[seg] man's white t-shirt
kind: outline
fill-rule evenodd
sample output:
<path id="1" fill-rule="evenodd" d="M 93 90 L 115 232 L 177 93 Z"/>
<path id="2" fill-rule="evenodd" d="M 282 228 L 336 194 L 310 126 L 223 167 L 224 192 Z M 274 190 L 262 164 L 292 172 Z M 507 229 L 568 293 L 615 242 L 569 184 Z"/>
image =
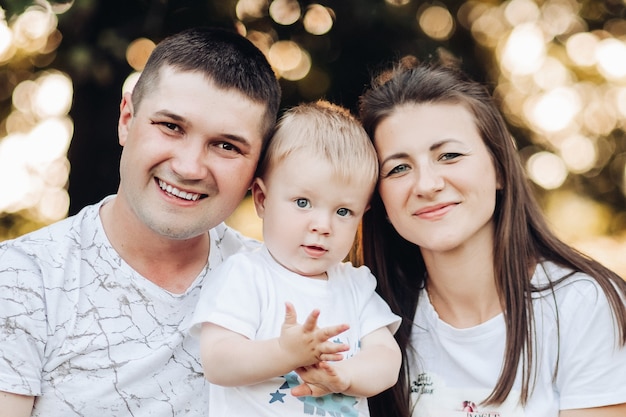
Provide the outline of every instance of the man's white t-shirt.
<path id="1" fill-rule="evenodd" d="M 349 330 L 333 338 L 335 342 L 348 344 L 351 350 L 343 353 L 346 359 L 358 353 L 361 338 L 379 328 L 388 327 L 394 334 L 400 323 L 400 318 L 391 312 L 389 307 L 375 291 L 376 280 L 367 267 L 354 268 L 350 263 L 338 264 L 327 271 L 328 280 L 321 280 L 304 277 L 285 269 L 274 260 L 265 246 L 255 252 L 234 255 L 209 275 L 211 284 L 203 289 L 193 321 L 192 334 L 198 334 L 202 322 L 211 322 L 238 333 L 252 340 L 263 340 L 278 337 L 285 317 L 285 301 L 294 304 L 299 324 L 315 309 L 321 310 L 317 326 L 323 327 L 345 323 L 351 325 Z M 333 395 L 322 397 L 293 397 L 289 390 L 300 383 L 294 372 L 258 384 L 240 387 L 211 386 L 210 416 L 297 416 L 318 415 L 352 417 L 369 416 L 366 399 L 340 395 Z M 247 358 L 239 358 L 244 364 Z"/>
<path id="2" fill-rule="evenodd" d="M 107 239 L 99 215 L 100 206 L 109 199 L 83 209 L 77 215 L 14 240 L 0 243 L 0 391 L 36 396 L 33 416 L 58 417 L 87 416 L 207 416 L 209 390 L 199 360 L 199 343 L 186 332 L 208 270 L 207 266 L 183 295 L 170 293 L 141 276 L 120 258 Z M 211 247 L 207 265 L 213 268 L 227 257 L 245 248 L 258 247 L 258 242 L 246 238 L 222 224 L 210 231 Z"/>
<path id="3" fill-rule="evenodd" d="M 590 408 L 626 402 L 626 349 L 617 347 L 616 327 L 606 298 L 596 281 L 579 272 L 556 287 L 554 294 L 547 291 L 533 295 L 536 326 L 536 381 L 534 390 L 525 407 L 520 406 L 521 370 L 506 402 L 499 406 L 488 406 L 480 404 L 491 393 L 499 376 L 503 362 L 505 342 L 505 317 L 501 314 L 477 326 L 464 329 L 457 329 L 440 320 L 429 301 L 425 290 L 421 292 L 412 333 L 412 345 L 416 350 L 410 367 L 413 404 L 413 417 L 558 417 L 560 409 Z M 546 285 L 549 276 L 553 281 L 569 273 L 551 262 L 538 265 L 532 281 L 537 286 Z M 555 382 L 552 377 L 558 360 L 558 372 Z M 558 307 L 559 330 L 557 328 L 555 302 Z"/>

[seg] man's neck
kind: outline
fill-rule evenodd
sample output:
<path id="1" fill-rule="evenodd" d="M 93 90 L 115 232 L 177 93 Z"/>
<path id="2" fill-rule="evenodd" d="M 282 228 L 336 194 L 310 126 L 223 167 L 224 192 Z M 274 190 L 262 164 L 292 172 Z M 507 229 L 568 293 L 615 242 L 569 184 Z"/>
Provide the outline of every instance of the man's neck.
<path id="1" fill-rule="evenodd" d="M 210 238 L 208 233 L 189 239 L 180 240 L 167 238 L 154 232 L 130 213 L 125 213 L 123 208 L 117 205 L 117 197 L 101 207 L 100 214 L 105 233 L 111 244 L 125 262 L 145 278 L 157 285 L 173 293 L 182 293 L 192 284 L 206 265 L 210 248 Z"/>

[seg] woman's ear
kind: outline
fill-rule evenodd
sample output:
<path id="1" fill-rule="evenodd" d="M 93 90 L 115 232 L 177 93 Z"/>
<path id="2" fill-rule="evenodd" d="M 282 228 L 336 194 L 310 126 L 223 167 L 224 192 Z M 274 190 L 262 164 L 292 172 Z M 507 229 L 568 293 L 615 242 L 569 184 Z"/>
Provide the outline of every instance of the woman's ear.
<path id="1" fill-rule="evenodd" d="M 266 185 L 261 178 L 258 177 L 253 180 L 251 190 L 257 216 L 263 220 L 264 214 L 264 205 L 266 197 Z"/>
<path id="2" fill-rule="evenodd" d="M 498 173 L 496 173 L 496 189 L 497 191 L 501 191 L 503 188 L 501 177 L 502 176 Z"/>

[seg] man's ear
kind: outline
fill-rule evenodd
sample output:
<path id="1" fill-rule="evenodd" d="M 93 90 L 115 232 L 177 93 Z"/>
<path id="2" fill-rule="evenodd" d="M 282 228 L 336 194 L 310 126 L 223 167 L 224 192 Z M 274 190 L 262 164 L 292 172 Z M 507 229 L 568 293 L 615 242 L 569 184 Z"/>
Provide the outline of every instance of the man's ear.
<path id="1" fill-rule="evenodd" d="M 266 196 L 266 185 L 261 178 L 257 177 L 253 181 L 251 189 L 253 200 L 255 207 L 256 212 L 258 217 L 262 219 L 264 218 L 264 207 Z"/>
<path id="2" fill-rule="evenodd" d="M 120 104 L 120 114 L 118 122 L 118 139 L 121 146 L 125 145 L 131 123 L 133 119 L 134 114 L 134 110 L 131 98 L 131 92 L 127 92 L 123 94 Z"/>

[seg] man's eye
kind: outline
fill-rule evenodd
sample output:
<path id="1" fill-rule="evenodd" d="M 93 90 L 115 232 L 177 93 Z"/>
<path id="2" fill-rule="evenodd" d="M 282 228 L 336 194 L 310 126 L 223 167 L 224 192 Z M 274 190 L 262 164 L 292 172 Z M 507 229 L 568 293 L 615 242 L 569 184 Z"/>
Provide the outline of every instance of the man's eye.
<path id="1" fill-rule="evenodd" d="M 232 144 L 227 142 L 224 142 L 220 144 L 220 145 L 222 149 L 230 152 L 234 152 L 241 153 L 241 150 L 237 147 Z"/>
<path id="2" fill-rule="evenodd" d="M 159 125 L 169 130 L 177 132 L 181 130 L 181 128 L 177 124 L 169 122 L 152 122 L 152 124 Z"/>
<path id="3" fill-rule="evenodd" d="M 310 207 L 310 203 L 308 199 L 303 198 L 299 198 L 295 200 L 296 205 L 300 208 L 308 208 Z"/>
<path id="4" fill-rule="evenodd" d="M 341 208 L 337 210 L 337 214 L 342 217 L 346 217 L 350 215 L 351 213 L 351 211 L 349 209 L 345 208 Z"/>

